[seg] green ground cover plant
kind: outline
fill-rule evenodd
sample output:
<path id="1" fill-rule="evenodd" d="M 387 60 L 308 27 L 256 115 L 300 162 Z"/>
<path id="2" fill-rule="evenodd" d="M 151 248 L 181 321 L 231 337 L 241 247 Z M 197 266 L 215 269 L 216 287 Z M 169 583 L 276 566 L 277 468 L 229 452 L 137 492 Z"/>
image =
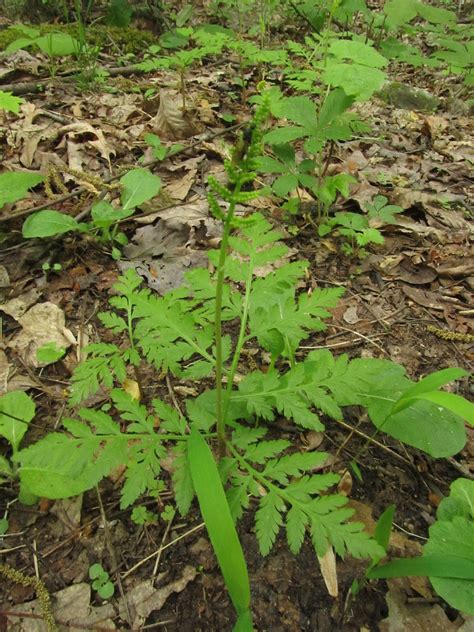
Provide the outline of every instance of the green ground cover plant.
<path id="1" fill-rule="evenodd" d="M 395 560 L 383 565 L 376 565 L 369 569 L 367 576 L 371 578 L 383 578 L 407 576 L 428 576 L 436 592 L 452 606 L 470 615 L 474 615 L 474 482 L 468 479 L 459 478 L 452 483 L 449 496 L 442 499 L 437 511 L 437 521 L 429 528 L 429 538 L 424 547 L 423 556 L 416 558 Z"/>
<path id="2" fill-rule="evenodd" d="M 115 592 L 114 586 L 108 574 L 99 563 L 95 563 L 89 567 L 89 577 L 92 581 L 92 587 L 98 594 L 104 600 L 111 598 Z"/>
<path id="3" fill-rule="evenodd" d="M 24 223 L 22 229 L 23 237 L 27 239 L 36 238 L 48 238 L 76 231 L 96 235 L 98 240 L 111 246 L 111 254 L 114 259 L 120 258 L 121 253 L 119 247 L 128 243 L 127 237 L 119 228 L 119 222 L 133 215 L 139 206 L 157 195 L 161 188 L 161 180 L 147 169 L 143 168 L 129 171 L 119 181 L 121 189 L 121 207 L 115 207 L 110 203 L 102 199 L 95 202 L 91 210 L 91 222 L 79 222 L 72 216 L 53 210 L 44 210 L 30 215 Z"/>
<path id="4" fill-rule="evenodd" d="M 210 179 L 209 207 L 224 226 L 220 250 L 208 253 L 215 270 L 197 269 L 186 274 L 186 284 L 160 297 L 141 287 L 141 279 L 131 268 L 118 280 L 110 311 L 99 314 L 103 324 L 118 336 L 125 336 L 126 344 L 99 343 L 88 346 L 89 358 L 78 366 L 71 381 L 70 405 L 75 408 L 101 387 L 109 392 L 110 402 L 98 409 L 79 407 L 77 416 L 62 419 L 63 431 L 53 432 L 25 449 L 15 449 L 11 458 L 23 489 L 32 497 L 67 498 L 93 488 L 117 466 L 125 467 L 125 480 L 121 492 L 121 508 L 130 507 L 144 495 L 158 493 L 162 459 L 171 451 L 174 456 L 173 486 L 177 511 L 186 516 L 196 496 L 237 615 L 236 630 L 252 630 L 248 572 L 235 526 L 254 501 L 256 535 L 262 555 L 269 554 L 283 526 L 291 552 L 298 553 L 306 536 L 310 538 L 319 559 L 331 548 L 343 558 L 346 553 L 378 562 L 385 553 L 384 547 L 365 532 L 362 524 L 351 521 L 352 510 L 346 507 L 347 498 L 333 491 L 340 477 L 335 472 L 314 473 L 328 458 L 322 451 L 295 451 L 288 439 L 280 437 L 273 422 L 281 414 L 300 429 L 323 430 L 328 420 L 340 421 L 344 406 L 364 406 L 377 432 L 384 432 L 439 458 L 457 453 L 466 443 L 464 420 L 474 421 L 473 405 L 457 395 L 439 390 L 442 385 L 467 375 L 462 369 L 444 369 L 416 383 L 406 377 L 404 367 L 383 359 L 335 357 L 327 349 L 298 354 L 301 342 L 321 329 L 343 292 L 340 288 L 320 289 L 309 295 L 297 290 L 308 263 L 280 261 L 287 251 L 277 230 L 259 213 L 243 218 L 235 216 L 236 206 L 259 196 L 263 190 L 246 189 L 255 181 L 270 107 L 269 96 L 263 96 L 249 130 L 226 165 L 228 185 Z M 182 413 L 159 398 L 141 404 L 120 387 L 143 361 L 153 366 L 158 376 L 164 372 L 203 386 L 199 396 L 187 399 Z M 238 373 L 242 353 L 249 342 L 270 356 L 269 365 L 242 376 Z"/>

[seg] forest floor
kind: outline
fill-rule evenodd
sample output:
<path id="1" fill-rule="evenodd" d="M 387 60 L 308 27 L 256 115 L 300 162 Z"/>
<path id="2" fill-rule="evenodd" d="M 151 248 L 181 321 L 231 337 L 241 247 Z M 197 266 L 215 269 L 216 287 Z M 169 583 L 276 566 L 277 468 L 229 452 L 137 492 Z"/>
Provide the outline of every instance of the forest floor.
<path id="1" fill-rule="evenodd" d="M 37 414 L 26 438 L 29 444 L 57 426 L 66 410 L 68 380 L 78 358 L 78 339 L 109 341 L 111 334 L 103 328 L 96 314 L 105 308 L 124 261 L 131 262 L 150 287 L 158 293 L 179 284 L 183 271 L 206 262 L 205 251 L 219 242 L 206 200 L 208 175 L 223 175 L 223 160 L 240 134 L 230 126 L 250 120 L 254 68 L 246 69 L 247 88 L 235 85 L 236 61 L 230 58 L 197 65 L 186 80 L 188 111 L 183 118 L 175 75 L 166 69 L 147 74 L 112 75 L 88 90 L 62 76 L 50 79 L 44 57 L 32 50 L 20 50 L 0 60 L 0 85 L 44 80 L 45 90 L 26 94 L 18 114 L 3 114 L 1 143 L 2 169 L 52 173 L 53 199 L 40 186 L 26 199 L 3 208 L 0 277 L 3 323 L 0 371 L 2 392 L 22 388 L 35 398 Z M 353 175 L 358 183 L 336 210 L 358 210 L 378 194 L 404 209 L 391 225 L 382 227 L 385 244 L 371 247 L 363 258 L 342 253 L 340 239 L 331 235 L 319 239 L 309 198 L 303 215 L 286 217 L 276 195 L 258 199 L 254 203 L 285 235 L 293 257 L 310 261 L 308 287 L 344 286 L 345 292 L 326 329 L 305 341 L 305 348 L 326 348 L 353 356 L 387 358 L 404 365 L 413 380 L 444 367 L 472 368 L 474 262 L 469 207 L 472 121 L 462 99 L 452 99 L 460 79 L 438 76 L 435 70 L 391 64 L 389 79 L 427 90 L 440 100 L 434 113 L 395 106 L 375 97 L 357 108 L 373 128 L 370 136 L 336 145 L 330 168 Z M 95 490 L 69 500 L 26 506 L 18 503 L 15 483 L 0 486 L 0 517 L 8 518 L 8 532 L 0 537 L 0 560 L 27 576 L 40 576 L 53 598 L 53 610 L 60 630 L 231 630 L 235 615 L 196 506 L 189 516 L 149 525 L 134 524 L 130 509 L 121 510 L 117 481 L 108 478 Z M 283 536 L 265 559 L 259 554 L 251 515 L 238 525 L 251 580 L 253 618 L 258 631 L 317 631 L 474 630 L 474 620 L 462 616 L 436 596 L 427 578 L 367 582 L 356 596 L 350 593 L 351 583 L 363 575 L 363 563 L 349 558 L 337 562 L 339 597 L 329 597 L 313 548 L 307 543 L 296 557 L 289 552 Z M 373 428 L 357 409 L 349 409 L 345 426 L 328 420 L 325 433 L 294 433 L 293 441 L 311 443 L 332 454 L 332 470 L 342 473 L 357 454 L 364 478 L 346 477 L 356 515 L 370 531 L 388 504 L 397 506 L 390 553 L 398 557 L 418 555 L 436 516 L 436 507 L 454 479 L 474 476 L 474 435 L 470 429 L 466 446 L 456 457 L 435 460 L 382 434 L 367 444 Z M 107 248 L 82 235 L 51 240 L 24 240 L 21 235 L 22 221 L 41 206 L 75 215 L 88 212 L 103 179 L 123 172 L 153 157 L 143 140 L 145 133 L 157 133 L 165 143 L 180 142 L 185 149 L 153 167 L 163 182 L 162 194 L 122 224 L 130 240 L 122 261 L 114 261 Z M 53 303 L 61 312 L 74 341 L 64 359 L 42 368 L 11 344 L 21 329 L 19 316 L 36 303 Z M 0 585 L 0 631 L 46 631 L 33 586 L 3 579 Z M 158 384 L 152 372 L 144 374 L 145 392 L 172 400 L 193 386 L 168 376 Z M 116 595 L 104 602 L 90 587 L 89 567 L 98 560 L 110 571 Z M 167 492 L 145 503 L 150 510 L 162 510 L 172 494 Z M 45 323 L 37 322 L 29 331 L 32 346 L 43 337 Z M 103 50 L 101 65 L 117 66 L 112 47 Z M 62 178 L 67 194 L 58 190 L 57 179 Z M 7 443 L 0 445 L 1 454 L 8 455 Z M 83 171 L 100 181 L 80 177 Z M 468 384 L 460 394 L 470 397 Z"/>

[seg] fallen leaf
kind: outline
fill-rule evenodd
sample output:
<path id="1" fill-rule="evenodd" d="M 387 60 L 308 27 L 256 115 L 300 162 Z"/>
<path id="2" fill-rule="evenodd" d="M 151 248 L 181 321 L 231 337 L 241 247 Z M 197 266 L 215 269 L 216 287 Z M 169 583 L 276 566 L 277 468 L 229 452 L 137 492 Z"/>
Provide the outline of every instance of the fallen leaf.
<path id="1" fill-rule="evenodd" d="M 166 138 L 170 140 L 178 140 L 187 138 L 195 134 L 197 130 L 183 113 L 182 107 L 181 96 L 177 91 L 167 90 L 160 90 L 160 102 L 158 111 L 151 123 L 153 127 L 153 132 L 162 138 Z"/>
<path id="2" fill-rule="evenodd" d="M 180 201 L 184 200 L 187 196 L 191 188 L 195 181 L 197 170 L 190 170 L 178 180 L 166 186 L 165 190 L 168 195 L 174 199 Z"/>
<path id="3" fill-rule="evenodd" d="M 318 560 L 320 565 L 322 575 L 329 595 L 335 598 L 338 596 L 338 583 L 335 554 L 332 546 L 328 546 L 326 553 L 322 557 L 318 556 Z"/>
<path id="4" fill-rule="evenodd" d="M 115 613 L 113 606 L 109 603 L 98 607 L 91 606 L 91 586 L 86 583 L 79 583 L 68 587 L 52 595 L 52 610 L 55 620 L 63 626 L 67 626 L 74 630 L 78 626 L 82 629 L 86 628 L 93 630 L 96 626 L 103 630 L 113 631 L 117 629 L 113 620 Z M 46 632 L 46 626 L 42 619 L 40 607 L 37 598 L 36 600 L 16 605 L 8 610 L 19 614 L 15 616 L 7 615 L 9 632 Z M 39 618 L 30 618 L 30 614 Z"/>
<path id="5" fill-rule="evenodd" d="M 126 620 L 126 611 L 125 600 L 131 615 L 134 629 L 140 629 L 144 622 L 151 612 L 160 610 L 171 595 L 176 592 L 181 592 L 185 589 L 189 582 L 193 581 L 197 575 L 197 571 L 195 567 L 189 565 L 184 567 L 181 577 L 161 588 L 154 588 L 150 580 L 146 580 L 140 583 L 128 590 L 125 596 L 119 599 L 119 609 L 121 617 Z"/>
<path id="6" fill-rule="evenodd" d="M 345 322 L 349 324 L 355 324 L 361 320 L 358 315 L 357 310 L 358 310 L 358 306 L 356 305 L 352 305 L 354 306 L 349 307 L 344 313 L 342 317 Z"/>
<path id="7" fill-rule="evenodd" d="M 436 310 L 444 310 L 445 304 L 441 302 L 439 294 L 424 289 L 404 286 L 402 288 L 403 293 L 416 303 L 425 307 Z"/>
<path id="8" fill-rule="evenodd" d="M 15 350 L 23 359 L 28 366 L 36 367 L 45 366 L 45 363 L 40 363 L 37 358 L 37 350 L 42 346 L 48 343 L 53 343 L 59 348 L 69 348 L 71 344 L 69 337 L 64 334 L 65 329 L 65 318 L 64 313 L 56 304 L 49 302 L 33 305 L 24 315 L 16 319 L 23 329 L 11 339 L 7 346 Z"/>
<path id="9" fill-rule="evenodd" d="M 386 598 L 389 611 L 388 617 L 379 623 L 379 632 L 454 632 L 458 629 L 458 625 L 450 621 L 441 606 L 437 604 L 430 604 L 408 603 L 406 595 L 399 580 L 388 580 L 389 589 Z"/>
<path id="10" fill-rule="evenodd" d="M 352 476 L 348 470 L 346 470 L 340 480 L 337 486 L 337 492 L 342 495 L 347 497 L 350 496 L 352 490 L 353 482 Z"/>

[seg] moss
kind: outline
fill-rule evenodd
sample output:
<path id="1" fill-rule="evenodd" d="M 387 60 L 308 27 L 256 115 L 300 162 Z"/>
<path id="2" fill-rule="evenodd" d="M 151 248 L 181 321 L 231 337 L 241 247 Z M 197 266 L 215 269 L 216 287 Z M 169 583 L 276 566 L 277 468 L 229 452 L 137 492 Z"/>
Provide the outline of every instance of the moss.
<path id="1" fill-rule="evenodd" d="M 440 100 L 426 91 L 398 82 L 389 82 L 377 95 L 388 103 L 400 109 L 415 110 L 429 112 L 436 111 L 440 104 Z"/>
<path id="2" fill-rule="evenodd" d="M 143 52 L 144 48 L 157 43 L 157 38 L 149 31 L 130 28 L 123 29 L 116 27 L 109 27 L 105 25 L 95 25 L 86 27 L 86 38 L 89 45 L 94 46 L 99 46 L 102 50 L 112 46 L 122 54 L 128 53 L 137 54 Z M 58 31 L 67 33 L 77 38 L 79 34 L 78 24 L 43 24 L 37 26 L 41 35 Z M 14 28 L 5 29 L 0 31 L 0 50 L 4 50 L 12 42 L 21 37 L 24 37 L 24 33 Z"/>

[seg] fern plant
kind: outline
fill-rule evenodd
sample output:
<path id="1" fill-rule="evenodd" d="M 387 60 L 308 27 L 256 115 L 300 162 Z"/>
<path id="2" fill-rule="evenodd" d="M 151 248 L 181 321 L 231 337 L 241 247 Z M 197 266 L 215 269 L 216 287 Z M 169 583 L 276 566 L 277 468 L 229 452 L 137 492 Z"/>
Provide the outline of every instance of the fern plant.
<path id="1" fill-rule="evenodd" d="M 104 325 L 125 340 L 121 346 L 103 343 L 89 346 L 89 358 L 77 368 L 72 379 L 70 404 L 77 405 L 101 386 L 110 390 L 110 404 L 100 410 L 80 408 L 77 419 L 63 419 L 64 432 L 55 432 L 15 455 L 23 485 L 36 495 L 63 499 L 94 487 L 116 467 L 125 465 L 125 481 L 121 491 L 121 507 L 130 507 L 143 494 L 156 494 L 162 459 L 171 451 L 174 456 L 173 486 L 177 508 L 183 516 L 189 511 L 193 498 L 197 498 L 238 618 L 235 630 L 251 630 L 250 593 L 246 565 L 234 525 L 251 505 L 255 507 L 256 536 L 263 556 L 270 552 L 283 526 L 291 550 L 296 554 L 308 534 L 320 559 L 331 546 L 338 554 L 380 559 L 384 551 L 363 529 L 363 524 L 350 521 L 352 510 L 346 507 L 347 498 L 331 490 L 340 478 L 333 472 L 314 474 L 328 456 L 321 452 L 297 452 L 288 439 L 279 436 L 273 423 L 278 413 L 293 422 L 297 428 L 319 430 L 325 428 L 317 410 L 329 418 L 342 419 L 342 405 L 364 405 L 380 426 L 385 425 L 393 410 L 399 416 L 420 405 L 402 368 L 387 361 L 365 359 L 349 361 L 345 355 L 335 359 L 328 350 L 314 351 L 302 359 L 297 352 L 302 341 L 316 331 L 322 331 L 342 292 L 339 288 L 320 289 L 308 294 L 297 291 L 309 265 L 303 261 L 281 263 L 287 249 L 278 233 L 260 213 L 245 217 L 236 216 L 236 206 L 260 195 L 260 191 L 248 190 L 255 177 L 270 102 L 265 96 L 255 115 L 252 125 L 226 165 L 228 180 L 227 187 L 210 178 L 210 210 L 225 223 L 220 250 L 209 254 L 215 270 L 198 269 L 188 273 L 185 285 L 161 297 L 139 287 L 142 280 L 130 269 L 115 284 L 116 295 L 110 299 L 112 310 L 99 315 Z M 183 380 L 204 380 L 201 394 L 184 402 L 183 413 L 157 398 L 148 405 L 135 400 L 121 387 L 131 368 L 145 361 L 154 366 L 158 374 L 167 372 Z M 270 366 L 240 376 L 242 354 L 248 344 L 259 345 L 270 357 Z M 452 380 L 464 372 L 447 375 Z M 435 389 L 447 379 L 431 384 Z M 395 407 L 405 393 L 405 403 Z M 432 404 L 439 414 L 439 401 Z M 226 331 L 238 331 L 234 338 Z"/>

